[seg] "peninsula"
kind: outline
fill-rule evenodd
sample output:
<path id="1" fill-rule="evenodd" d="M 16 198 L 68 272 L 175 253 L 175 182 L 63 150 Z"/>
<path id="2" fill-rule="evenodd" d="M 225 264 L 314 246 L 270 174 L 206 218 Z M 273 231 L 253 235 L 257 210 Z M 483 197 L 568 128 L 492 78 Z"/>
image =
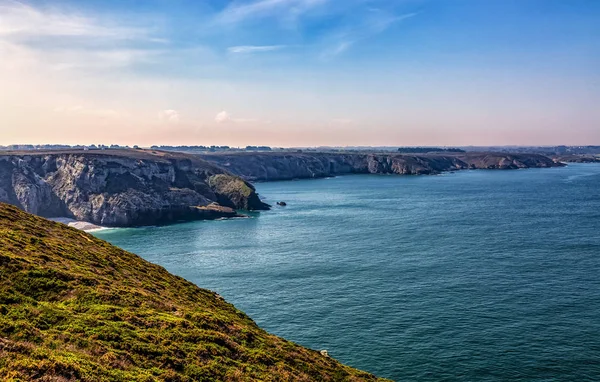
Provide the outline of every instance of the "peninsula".
<path id="1" fill-rule="evenodd" d="M 0 155 L 0 201 L 15 205 L 28 212 L 45 217 L 66 217 L 102 226 L 132 226 L 158 224 L 185 220 L 210 219 L 240 216 L 236 210 L 264 210 L 270 207 L 261 201 L 252 185 L 218 166 L 193 155 L 145 150 L 70 150 L 5 152 Z"/>

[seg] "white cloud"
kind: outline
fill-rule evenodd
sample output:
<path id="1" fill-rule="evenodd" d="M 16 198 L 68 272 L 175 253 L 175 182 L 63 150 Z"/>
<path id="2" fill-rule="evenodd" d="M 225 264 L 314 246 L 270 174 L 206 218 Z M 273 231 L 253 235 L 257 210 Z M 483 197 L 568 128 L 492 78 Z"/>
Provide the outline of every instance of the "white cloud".
<path id="1" fill-rule="evenodd" d="M 162 110 L 159 114 L 159 119 L 166 122 L 173 123 L 178 123 L 180 120 L 180 115 L 178 111 L 172 109 L 168 109 L 166 110 Z"/>
<path id="2" fill-rule="evenodd" d="M 234 3 L 226 8 L 218 17 L 219 22 L 232 24 L 240 22 L 252 17 L 267 17 L 271 16 L 291 18 L 297 17 L 318 6 L 327 2 L 329 0 L 260 0 L 243 4 Z"/>
<path id="3" fill-rule="evenodd" d="M 247 45 L 245 46 L 232 46 L 227 49 L 229 53 L 244 54 L 250 54 L 254 53 L 267 52 L 279 50 L 286 47 L 283 45 L 269 45 L 261 46 Z"/>
<path id="4" fill-rule="evenodd" d="M 218 123 L 242 123 L 257 122 L 257 120 L 256 119 L 246 118 L 233 118 L 229 113 L 225 111 L 220 111 L 215 117 L 215 121 Z M 268 121 L 264 123 L 270 123 L 270 121 Z"/>
<path id="5" fill-rule="evenodd" d="M 221 111 L 216 115 L 215 120 L 218 123 L 224 123 L 230 121 L 231 121 L 231 117 L 229 115 L 226 111 Z"/>

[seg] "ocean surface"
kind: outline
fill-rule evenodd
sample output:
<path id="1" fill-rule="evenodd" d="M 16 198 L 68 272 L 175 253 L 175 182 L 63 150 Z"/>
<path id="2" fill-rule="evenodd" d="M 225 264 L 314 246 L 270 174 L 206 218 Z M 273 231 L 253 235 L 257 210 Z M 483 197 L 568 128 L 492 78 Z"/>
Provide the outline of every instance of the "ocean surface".
<path id="1" fill-rule="evenodd" d="M 194 222 L 160 227 L 108 230 L 94 233 L 99 237 L 138 254 L 199 285 L 215 291 L 250 315 L 262 328 L 313 349 L 327 349 L 331 356 L 345 363 L 394 380 L 437 381 L 600 381 L 600 164 L 572 164 L 564 168 L 499 171 L 462 171 L 436 176 L 394 176 L 356 175 L 326 179 L 263 183 L 256 184 L 260 194 L 267 202 L 286 201 L 288 205 L 244 219 Z"/>

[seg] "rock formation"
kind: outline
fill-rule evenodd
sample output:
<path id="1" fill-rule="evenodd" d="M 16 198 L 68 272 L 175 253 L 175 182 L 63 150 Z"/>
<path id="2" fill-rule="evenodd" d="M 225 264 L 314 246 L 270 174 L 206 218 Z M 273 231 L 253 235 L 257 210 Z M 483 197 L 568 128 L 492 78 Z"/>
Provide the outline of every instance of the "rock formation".
<path id="1" fill-rule="evenodd" d="M 268 209 L 268 205 L 260 201 L 252 185 L 217 166 L 192 155 L 138 150 L 82 151 L 72 151 L 8 153 L 0 156 L 0 201 L 15 205 L 28 212 L 45 217 L 67 217 L 103 226 L 126 226 L 156 224 L 180 220 L 207 219 L 238 216 L 236 209 L 255 210 Z"/>
<path id="2" fill-rule="evenodd" d="M 513 169 L 535 167 L 556 167 L 564 164 L 538 154 L 479 153 L 429 153 L 425 154 L 367 153 L 243 153 L 197 155 L 145 150 L 114 150 L 98 151 L 64 150 L 48 151 L 8 152 L 0 156 L 0 201 L 16 205 L 26 211 L 45 217 L 66 217 L 103 226 L 128 226 L 157 224 L 175 221 L 239 216 L 235 210 L 264 210 L 270 207 L 260 200 L 254 188 L 248 181 L 263 181 L 326 177 L 347 174 L 396 174 L 407 175 L 438 174 L 445 171 L 468 169 Z"/>

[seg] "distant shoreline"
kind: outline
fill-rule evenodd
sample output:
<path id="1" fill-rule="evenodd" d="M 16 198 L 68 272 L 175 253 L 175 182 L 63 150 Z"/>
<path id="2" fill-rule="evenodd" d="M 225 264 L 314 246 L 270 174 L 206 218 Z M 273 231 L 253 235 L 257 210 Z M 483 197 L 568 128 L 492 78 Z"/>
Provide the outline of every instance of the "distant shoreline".
<path id="1" fill-rule="evenodd" d="M 540 154 L 485 152 L 407 154 L 401 153 L 346 153 L 312 152 L 285 153 L 277 152 L 258 152 L 256 153 L 235 153 L 197 154 L 198 157 L 215 164 L 250 182 L 259 182 L 285 180 L 322 178 L 354 174 L 426 175 L 436 175 L 446 172 L 470 169 L 505 169 L 561 167 L 566 164 Z"/>

